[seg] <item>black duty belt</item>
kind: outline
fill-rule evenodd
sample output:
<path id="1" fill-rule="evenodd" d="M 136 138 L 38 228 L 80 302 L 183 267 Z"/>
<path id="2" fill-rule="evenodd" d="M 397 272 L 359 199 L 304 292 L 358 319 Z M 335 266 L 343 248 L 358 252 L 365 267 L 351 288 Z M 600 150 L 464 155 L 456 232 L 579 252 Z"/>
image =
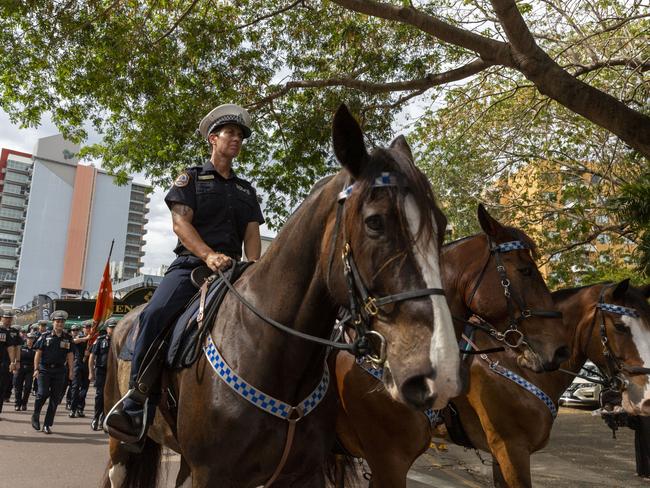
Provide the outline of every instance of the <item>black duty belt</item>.
<path id="1" fill-rule="evenodd" d="M 41 367 L 47 369 L 62 368 L 66 365 L 63 363 L 41 363 Z"/>
<path id="2" fill-rule="evenodd" d="M 241 261 L 241 255 L 236 254 L 222 251 L 214 251 L 217 253 L 223 254 L 227 256 L 236 261 Z M 200 259 L 188 250 L 184 250 L 177 254 L 178 258 L 179 257 L 183 256 L 184 257 L 188 256 L 195 257 L 198 259 Z"/>

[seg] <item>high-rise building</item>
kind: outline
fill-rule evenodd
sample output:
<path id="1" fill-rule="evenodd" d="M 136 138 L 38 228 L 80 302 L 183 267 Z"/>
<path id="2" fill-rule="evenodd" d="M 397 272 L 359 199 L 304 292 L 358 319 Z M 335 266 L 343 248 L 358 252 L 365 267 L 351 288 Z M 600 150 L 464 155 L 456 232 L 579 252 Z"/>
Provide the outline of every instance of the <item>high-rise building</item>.
<path id="1" fill-rule="evenodd" d="M 78 164 L 78 146 L 67 141 L 60 135 L 38 139 L 33 155 L 2 149 L 0 160 L 0 302 L 18 307 L 26 304 L 39 294 L 76 295 L 90 294 L 98 288 L 112 240 L 114 244 L 111 261 L 122 263 L 120 276 L 125 279 L 137 275 L 142 263 L 148 196 L 148 187 L 131 182 L 118 186 L 111 175 L 91 165 Z"/>

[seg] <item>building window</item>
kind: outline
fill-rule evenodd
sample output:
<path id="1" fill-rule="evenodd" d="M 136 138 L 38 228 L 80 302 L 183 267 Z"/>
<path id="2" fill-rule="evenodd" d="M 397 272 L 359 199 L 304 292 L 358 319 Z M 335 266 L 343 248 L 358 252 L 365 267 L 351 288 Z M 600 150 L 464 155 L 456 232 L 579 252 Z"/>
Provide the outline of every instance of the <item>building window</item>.
<path id="1" fill-rule="evenodd" d="M 28 172 L 30 170 L 31 166 L 32 165 L 20 162 L 10 159 L 8 159 L 7 162 L 7 167 L 11 169 L 16 169 L 16 170 Z"/>
<path id="2" fill-rule="evenodd" d="M 5 217 L 13 218 L 15 219 L 19 219 L 23 218 L 24 211 L 20 210 L 5 208 L 0 208 L 0 216 Z"/>
<path id="3" fill-rule="evenodd" d="M 19 240 L 19 236 L 17 235 L 4 233 L 0 233 L 0 242 L 18 242 Z"/>
<path id="4" fill-rule="evenodd" d="M 24 199 L 19 197 L 14 197 L 6 195 L 3 195 L 1 201 L 2 205 L 8 205 L 16 207 L 24 207 L 25 203 Z"/>
<path id="5" fill-rule="evenodd" d="M 8 183 L 4 185 L 3 189 L 3 193 L 10 193 L 18 195 L 22 195 L 23 193 L 23 188 L 22 186 Z"/>
<path id="6" fill-rule="evenodd" d="M 0 268 L 9 269 L 14 269 L 16 263 L 16 259 L 0 259 Z"/>
<path id="7" fill-rule="evenodd" d="M 17 173 L 13 172 L 7 172 L 5 179 L 5 181 L 17 183 L 27 183 L 30 181 L 30 177 L 27 175 Z"/>
<path id="8" fill-rule="evenodd" d="M 6 246 L 0 245 L 0 255 L 7 256 L 15 256 L 17 248 L 9 246 Z"/>
<path id="9" fill-rule="evenodd" d="M 22 228 L 22 224 L 21 222 L 17 222 L 5 221 L 0 220 L 0 230 L 20 231 Z"/>
<path id="10" fill-rule="evenodd" d="M 597 241 L 602 244 L 610 244 L 611 242 L 611 237 L 607 234 L 602 234 L 597 237 Z"/>

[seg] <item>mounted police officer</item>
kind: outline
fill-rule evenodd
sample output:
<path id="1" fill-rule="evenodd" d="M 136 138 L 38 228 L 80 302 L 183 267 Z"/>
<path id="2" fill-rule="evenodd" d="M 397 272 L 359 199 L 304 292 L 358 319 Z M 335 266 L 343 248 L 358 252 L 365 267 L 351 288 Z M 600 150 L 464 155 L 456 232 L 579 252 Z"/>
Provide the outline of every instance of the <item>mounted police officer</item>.
<path id="1" fill-rule="evenodd" d="M 255 191 L 250 183 L 236 175 L 232 168 L 233 160 L 239 154 L 243 141 L 251 135 L 250 116 L 246 110 L 236 105 L 229 104 L 216 107 L 199 123 L 199 132 L 211 147 L 211 158 L 201 166 L 189 168 L 177 177 L 165 200 L 172 213 L 173 229 L 179 239 L 175 251 L 177 256 L 168 269 L 165 276 L 139 318 L 140 331 L 135 346 L 131 370 L 130 391 L 126 399 L 113 410 L 105 422 L 112 436 L 129 443 L 137 442 L 147 426 L 143 425 L 145 404 L 148 400 L 148 418 L 152 420 L 157 398 L 149 391 L 152 385 L 137 380 L 145 354 L 156 338 L 178 315 L 196 291 L 190 279 L 191 270 L 205 264 L 214 271 L 225 269 L 241 258 L 242 242 L 248 260 L 257 260 L 261 253 L 260 224 L 264 222 Z"/>
<path id="2" fill-rule="evenodd" d="M 21 410 L 26 411 L 29 397 L 32 390 L 35 351 L 33 348 L 37 335 L 33 332 L 29 332 L 25 338 L 25 342 L 20 349 L 20 364 L 14 375 L 15 403 L 15 411 Z"/>
<path id="3" fill-rule="evenodd" d="M 100 334 L 91 349 L 88 365 L 90 371 L 89 382 L 95 381 L 96 394 L 95 399 L 95 409 L 93 419 L 91 423 L 91 428 L 96 431 L 100 429 L 103 421 L 104 413 L 104 388 L 106 377 L 106 373 L 112 333 L 117 323 L 117 319 L 113 318 L 109 318 L 105 323 L 106 328 L 104 333 Z"/>
<path id="4" fill-rule="evenodd" d="M 92 326 L 92 320 L 85 320 L 81 326 L 73 326 L 73 347 L 74 367 L 72 384 L 71 389 L 71 406 L 69 416 L 71 418 L 77 417 L 81 418 L 85 417 L 84 411 L 87 392 L 89 385 L 89 376 L 87 343 L 90 337 L 90 333 Z"/>
<path id="5" fill-rule="evenodd" d="M 72 379 L 73 367 L 72 337 L 63 330 L 68 316 L 67 312 L 58 309 L 51 316 L 53 324 L 53 330 L 42 334 L 34 346 L 36 352 L 34 360 L 34 377 L 38 377 L 38 391 L 35 402 L 34 411 L 31 421 L 32 427 L 36 430 L 40 430 L 40 413 L 45 401 L 49 398 L 48 407 L 44 421 L 43 430 L 46 434 L 51 434 L 51 428 L 58 405 L 62 398 L 66 380 L 66 364 L 68 368 L 69 379 Z"/>
<path id="6" fill-rule="evenodd" d="M 20 347 L 22 342 L 20 339 L 18 331 L 11 327 L 14 315 L 11 311 L 3 310 L 0 320 L 0 413 L 1 413 L 7 389 L 12 385 L 13 374 L 20 366 Z"/>

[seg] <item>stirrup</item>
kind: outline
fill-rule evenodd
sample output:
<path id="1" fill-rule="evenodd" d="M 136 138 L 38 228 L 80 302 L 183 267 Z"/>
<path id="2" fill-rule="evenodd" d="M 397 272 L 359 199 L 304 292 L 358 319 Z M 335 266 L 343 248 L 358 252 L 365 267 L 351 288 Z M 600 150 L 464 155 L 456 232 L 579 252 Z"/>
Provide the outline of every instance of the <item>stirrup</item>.
<path id="1" fill-rule="evenodd" d="M 145 396 L 138 390 L 134 388 L 130 388 L 127 392 L 111 409 L 104 418 L 102 424 L 102 429 L 110 435 L 126 444 L 138 444 L 142 442 L 146 434 L 148 426 L 148 414 L 149 398 Z M 136 401 L 142 405 L 143 411 L 143 418 L 142 427 L 138 436 L 132 436 L 116 430 L 112 429 L 108 426 L 107 421 L 117 408 L 122 405 L 126 399 L 132 397 L 139 397 Z M 144 403 L 140 401 L 144 399 Z"/>

